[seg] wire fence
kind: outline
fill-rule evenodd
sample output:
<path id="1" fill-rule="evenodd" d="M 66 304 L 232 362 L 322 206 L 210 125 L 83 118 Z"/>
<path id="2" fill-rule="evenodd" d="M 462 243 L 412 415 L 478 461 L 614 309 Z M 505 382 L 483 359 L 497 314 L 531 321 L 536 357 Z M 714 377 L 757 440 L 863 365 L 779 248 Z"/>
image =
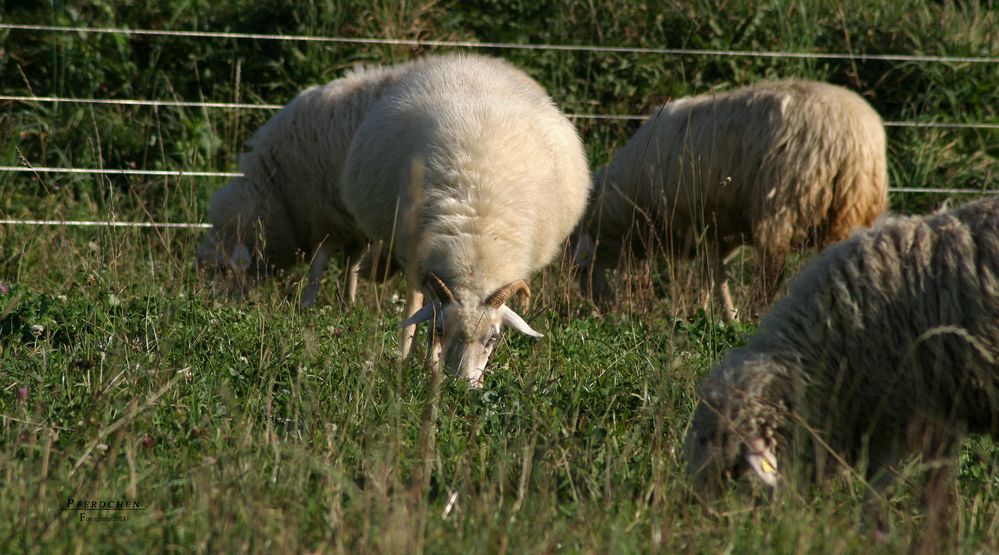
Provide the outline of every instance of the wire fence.
<path id="1" fill-rule="evenodd" d="M 158 170 L 124 169 L 84 168 L 17 166 L 0 166 L 0 172 L 49 173 L 76 174 L 121 175 L 159 176 L 174 177 L 239 177 L 244 174 L 238 172 L 195 171 L 181 170 Z"/>
<path id="2" fill-rule="evenodd" d="M 648 54 L 691 56 L 765 57 L 774 58 L 825 59 L 856 61 L 885 61 L 947 63 L 999 63 L 999 57 L 927 55 L 768 51 L 750 50 L 700 49 L 554 44 L 508 43 L 498 42 L 454 41 L 322 36 L 314 35 L 291 35 L 225 32 L 84 27 L 0 23 L 0 29 L 55 32 L 90 33 L 148 36 L 260 40 L 409 46 L 415 48 L 430 47 L 572 51 L 582 52 Z"/>
<path id="3" fill-rule="evenodd" d="M 140 222 L 109 220 L 46 220 L 24 219 L 0 219 L 0 225 L 58 226 L 65 227 L 113 227 L 136 228 L 166 228 L 189 229 L 204 229 L 211 228 L 211 224 L 203 223 L 171 222 Z"/>
<path id="4" fill-rule="evenodd" d="M 284 106 L 279 104 L 182 101 L 134 99 L 109 99 L 25 96 L 21 95 L 0 95 L 0 101 L 32 103 L 59 103 L 156 107 L 172 107 L 239 110 L 237 109 L 276 111 Z M 889 127 L 922 128 L 981 129 L 999 129 L 999 123 L 983 122 L 947 122 L 925 121 L 885 121 L 884 126 Z M 633 114 L 628 115 L 567 113 L 569 119 L 641 121 L 650 116 Z"/>
<path id="5" fill-rule="evenodd" d="M 201 177 L 222 178 L 243 177 L 243 173 L 237 172 L 190 171 L 184 170 L 155 170 L 121 169 L 79 168 L 45 167 L 19 166 L 0 166 L 0 172 L 7 171 L 11 172 L 34 173 L 117 175 L 159 176 L 172 177 Z M 999 190 L 983 189 L 901 187 L 890 188 L 891 192 L 919 193 L 928 192 L 955 193 L 964 194 L 999 193 Z"/>
<path id="6" fill-rule="evenodd" d="M 456 41 L 270 34 L 172 30 L 135 29 L 0 23 L 0 30 L 65 33 L 112 34 L 135 36 L 175 37 L 386 45 L 392 46 L 538 50 L 602 53 L 651 54 L 681 56 L 761 57 L 770 58 L 845 60 L 854 62 L 879 61 L 961 64 L 999 64 L 999 57 L 819 52 L 797 52 L 746 50 L 656 48 L 644 47 Z M 236 110 L 278 110 L 284 106 L 279 104 L 141 99 L 88 98 L 23 95 L 0 95 L 0 101 L 28 103 L 57 103 L 149 107 L 167 107 Z M 156 176 L 182 178 L 227 178 L 243 176 L 238 172 L 53 167 L 0 166 L 0 172 Z M 209 228 L 211 224 L 190 222 L 145 222 L 106 220 L 0 219 L 0 225 L 199 229 Z M 884 121 L 885 127 L 999 130 L 999 122 Z M 950 189 L 915 187 L 890 188 L 891 193 L 984 194 L 994 194 L 999 192 L 985 189 Z M 572 113 L 566 116 L 574 120 L 639 121 L 646 119 L 647 115 L 588 114 Z"/>

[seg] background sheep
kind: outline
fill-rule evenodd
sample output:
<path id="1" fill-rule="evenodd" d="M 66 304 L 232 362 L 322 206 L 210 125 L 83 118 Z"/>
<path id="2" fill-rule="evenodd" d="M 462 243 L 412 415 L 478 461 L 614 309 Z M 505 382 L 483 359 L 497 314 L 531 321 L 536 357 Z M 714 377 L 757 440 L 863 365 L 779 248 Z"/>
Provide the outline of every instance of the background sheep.
<path id="1" fill-rule="evenodd" d="M 725 261 L 740 245 L 753 244 L 760 254 L 761 270 L 758 290 L 768 304 L 777 290 L 789 250 L 811 243 L 821 248 L 846 237 L 856 226 L 869 226 L 887 207 L 886 144 L 881 118 L 861 97 L 845 89 L 817 82 L 790 80 L 760 83 L 725 93 L 685 98 L 668 103 L 650 117 L 607 167 L 595 173 L 595 196 L 589 208 L 578 261 L 584 263 L 592 257 L 592 274 L 582 274 L 583 290 L 606 302 L 612 293 L 606 276 L 622 255 L 622 247 L 639 256 L 646 256 L 651 234 L 665 238 L 664 250 L 671 256 L 691 256 L 702 241 L 726 317 L 734 311 L 727 284 Z"/>
<path id="2" fill-rule="evenodd" d="M 801 480 L 822 476 L 841 462 L 862 467 L 878 493 L 888 486 L 905 458 L 916 453 L 938 464 L 928 464 L 930 514 L 936 513 L 962 437 L 966 432 L 999 435 L 999 200 L 992 199 L 928 217 L 897 218 L 834 246 L 810 263 L 746 346 L 732 351 L 700 384 L 700 402 L 685 442 L 686 469 L 698 492 L 708 496 L 717 492 L 722 475 L 750 471 L 771 487 L 786 477 Z"/>
<path id="3" fill-rule="evenodd" d="M 325 85 L 307 88 L 270 119 L 247 143 L 248 151 L 240 158 L 240 168 L 244 176 L 235 178 L 212 195 L 208 216 L 213 227 L 198 250 L 197 258 L 200 267 L 221 267 L 254 278 L 295 265 L 305 257 L 311 257 L 308 286 L 303 295 L 302 304 L 308 306 L 314 303 L 329 257 L 341 249 L 346 255 L 345 266 L 349 268 L 348 297 L 352 302 L 355 296 L 359 261 L 367 241 L 341 202 L 339 180 L 352 138 L 368 112 L 381 96 L 410 66 L 406 64 L 397 67 L 356 69 Z"/>
<path id="4" fill-rule="evenodd" d="M 427 59 L 388 91 L 363 124 L 351 146 L 343 181 L 344 202 L 366 235 L 387 245 L 406 273 L 408 296 L 401 348 L 404 358 L 409 352 L 416 323 L 433 320 L 439 341 L 431 351 L 434 366 L 442 350 L 446 369 L 478 385 L 503 324 L 533 336 L 541 336 L 504 304 L 516 291 L 530 295 L 525 279 L 552 260 L 583 213 L 590 186 L 586 157 L 576 131 L 537 83 L 504 61 L 478 56 L 446 56 Z M 434 299 L 423 307 L 425 285 Z"/>

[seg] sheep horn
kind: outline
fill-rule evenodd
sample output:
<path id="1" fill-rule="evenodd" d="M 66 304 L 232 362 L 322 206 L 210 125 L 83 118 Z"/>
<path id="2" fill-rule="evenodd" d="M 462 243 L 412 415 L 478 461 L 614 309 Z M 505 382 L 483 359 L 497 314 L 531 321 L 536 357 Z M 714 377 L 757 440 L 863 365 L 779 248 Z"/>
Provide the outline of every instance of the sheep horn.
<path id="1" fill-rule="evenodd" d="M 438 298 L 445 303 L 451 303 L 455 302 L 455 298 L 451 290 L 442 279 L 432 272 L 427 274 L 427 280 L 430 287 Z"/>
<path id="2" fill-rule="evenodd" d="M 523 295 L 525 303 L 531 298 L 531 293 L 527 283 L 524 279 L 520 279 L 499 288 L 486 299 L 485 304 L 494 309 L 496 309 L 505 304 L 508 299 L 515 293 Z"/>

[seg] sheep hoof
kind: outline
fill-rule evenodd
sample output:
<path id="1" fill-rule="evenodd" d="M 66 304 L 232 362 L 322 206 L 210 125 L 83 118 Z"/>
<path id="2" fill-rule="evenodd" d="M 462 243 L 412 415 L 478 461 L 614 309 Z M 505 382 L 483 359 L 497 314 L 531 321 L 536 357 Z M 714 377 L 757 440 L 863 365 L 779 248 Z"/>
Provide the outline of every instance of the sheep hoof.
<path id="1" fill-rule="evenodd" d="M 740 314 L 737 308 L 728 308 L 723 310 L 723 319 L 725 323 L 738 323 Z"/>

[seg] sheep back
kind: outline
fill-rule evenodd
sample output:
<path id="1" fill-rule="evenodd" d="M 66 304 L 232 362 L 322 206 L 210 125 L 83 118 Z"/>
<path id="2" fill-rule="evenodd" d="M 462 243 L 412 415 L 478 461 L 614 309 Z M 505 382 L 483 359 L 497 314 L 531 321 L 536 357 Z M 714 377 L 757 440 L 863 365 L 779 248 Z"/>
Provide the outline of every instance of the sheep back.
<path id="1" fill-rule="evenodd" d="M 912 438 L 940 423 L 955 441 L 966 431 L 999 435 L 999 200 L 989 199 L 934 216 L 894 218 L 827 249 L 804 269 L 786 297 L 777 304 L 745 347 L 734 350 L 701 382 L 701 401 L 685 446 L 689 472 L 695 474 L 713 460 L 731 468 L 740 449 L 738 438 L 776 438 L 781 460 L 803 462 L 810 472 L 821 474 L 830 449 L 848 463 L 868 462 L 870 471 L 894 465 L 913 452 Z"/>
<path id="2" fill-rule="evenodd" d="M 801 410 L 815 423 L 834 413 L 839 424 L 829 431 L 843 446 L 852 445 L 869 430 L 871 414 L 880 413 L 877 433 L 902 434 L 917 410 L 940 418 L 951 417 L 969 424 L 971 431 L 995 433 L 999 409 L 999 200 L 989 199 L 933 216 L 894 218 L 872 230 L 833 246 L 806 268 L 790 290 L 788 302 L 779 303 L 761 324 L 760 332 L 748 347 L 759 352 L 779 353 L 800 374 Z M 846 375 L 859 389 L 854 395 L 841 394 L 830 404 L 830 392 Z"/>
<path id="3" fill-rule="evenodd" d="M 313 86 L 303 91 L 277 113 L 247 141 L 245 153 L 240 156 L 241 177 L 237 177 L 212 195 L 208 216 L 216 233 L 222 236 L 221 245 L 212 244 L 218 237 L 210 236 L 203 248 L 223 247 L 227 253 L 234 243 L 244 243 L 263 253 L 268 268 L 288 268 L 300 260 L 303 253 L 307 255 L 321 243 L 333 247 L 364 242 L 364 238 L 341 200 L 339 179 L 352 138 L 367 113 L 383 92 L 407 70 L 406 65 L 392 68 L 358 68 L 323 86 Z"/>
<path id="4" fill-rule="evenodd" d="M 592 204 L 587 217 L 590 234 L 612 240 L 626 236 L 638 227 L 639 234 L 649 229 L 670 233 L 674 245 L 692 244 L 688 233 L 701 233 L 709 226 L 725 252 L 743 243 L 776 250 L 804 244 L 809 238 L 821 246 L 846 237 L 854 226 L 870 226 L 887 205 L 886 144 L 881 118 L 861 97 L 841 87 L 809 81 L 789 80 L 759 83 L 727 93 L 702 95 L 673 101 L 657 110 L 615 157 L 610 165 L 596 174 L 597 201 Z"/>
<path id="5" fill-rule="evenodd" d="M 528 275 L 552 259 L 584 211 L 590 185 L 585 155 L 575 129 L 557 109 L 542 88 L 522 72 L 500 60 L 476 56 L 443 56 L 423 60 L 418 70 L 410 72 L 388 91 L 364 122 L 352 143 L 344 173 L 343 199 L 367 236 L 393 246 L 393 254 L 404 266 L 409 262 L 418 264 L 420 273 L 432 272 L 457 289 L 466 286 L 475 290 L 456 292 L 480 299 L 499 287 Z M 416 234 L 402 226 L 407 209 L 419 205 Z M 422 186 L 417 194 L 411 186 L 414 162 L 422 167 Z"/>

